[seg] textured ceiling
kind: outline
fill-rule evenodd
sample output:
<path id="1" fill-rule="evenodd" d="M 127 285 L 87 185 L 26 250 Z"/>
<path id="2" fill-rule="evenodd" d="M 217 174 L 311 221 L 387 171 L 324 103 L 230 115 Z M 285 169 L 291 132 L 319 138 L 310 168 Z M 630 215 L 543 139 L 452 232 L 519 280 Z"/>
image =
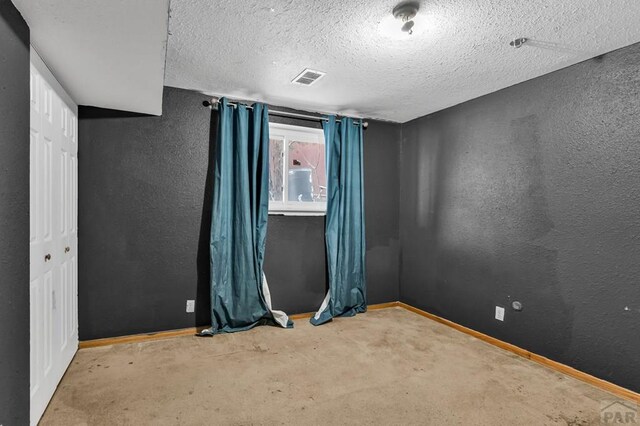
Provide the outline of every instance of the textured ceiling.
<path id="1" fill-rule="evenodd" d="M 640 41 L 640 2 L 636 0 L 444 0 L 422 1 L 414 36 L 402 38 L 398 32 L 387 32 L 398 24 L 390 16 L 396 1 L 376 0 L 347 2 L 340 0 L 313 1 L 289 0 L 172 0 L 165 85 L 314 111 L 337 113 L 402 122 L 457 104 L 636 42 Z M 326 76 L 311 87 L 290 84 L 291 79 L 306 67 L 327 72 Z M 519 49 L 510 48 L 508 41 L 522 36 L 532 40 Z"/>
<path id="2" fill-rule="evenodd" d="M 166 49 L 169 0 L 13 0 L 31 29 L 31 43 L 76 103 L 151 114 L 160 114 L 162 110 L 162 96 Z"/>

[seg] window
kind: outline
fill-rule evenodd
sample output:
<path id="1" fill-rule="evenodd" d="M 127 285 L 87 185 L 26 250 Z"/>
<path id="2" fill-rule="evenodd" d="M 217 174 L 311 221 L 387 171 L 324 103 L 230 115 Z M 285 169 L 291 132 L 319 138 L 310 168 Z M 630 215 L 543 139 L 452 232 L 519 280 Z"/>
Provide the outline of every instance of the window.
<path id="1" fill-rule="evenodd" d="M 327 194 L 326 179 L 324 135 L 322 129 L 317 129 L 274 123 L 270 123 L 269 128 L 270 133 L 269 162 L 270 166 L 269 177 L 269 213 L 276 214 L 307 215 L 321 215 L 326 213 L 326 198 Z"/>

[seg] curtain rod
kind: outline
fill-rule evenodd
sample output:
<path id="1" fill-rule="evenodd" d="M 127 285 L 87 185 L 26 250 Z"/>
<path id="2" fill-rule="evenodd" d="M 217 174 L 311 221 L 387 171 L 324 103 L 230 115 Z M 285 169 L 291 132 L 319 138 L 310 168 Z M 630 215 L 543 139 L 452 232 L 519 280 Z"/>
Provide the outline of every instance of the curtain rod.
<path id="1" fill-rule="evenodd" d="M 324 121 L 328 121 L 328 119 L 324 117 L 281 111 L 273 110 L 269 110 L 269 115 L 277 116 L 282 117 L 294 118 L 309 121 L 320 122 Z M 214 105 L 219 104 L 219 98 L 213 98 L 210 100 L 202 102 L 204 106 L 209 108 L 214 109 Z M 368 126 L 368 122 L 364 121 L 363 120 L 362 125 L 365 130 Z M 229 105 L 236 106 L 238 105 L 238 102 L 228 102 Z M 249 105 L 245 106 L 249 109 L 253 109 L 253 107 Z M 360 123 L 353 123 L 354 125 L 358 125 Z M 336 121 L 341 121 L 341 119 L 337 119 Z"/>

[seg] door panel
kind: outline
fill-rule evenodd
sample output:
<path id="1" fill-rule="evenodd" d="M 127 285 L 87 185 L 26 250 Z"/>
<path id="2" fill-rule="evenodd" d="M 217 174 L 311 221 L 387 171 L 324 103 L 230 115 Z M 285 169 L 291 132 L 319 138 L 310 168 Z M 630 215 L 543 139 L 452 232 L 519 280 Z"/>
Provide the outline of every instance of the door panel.
<path id="1" fill-rule="evenodd" d="M 63 149 L 62 149 L 59 156 L 59 164 L 61 172 L 59 175 L 60 180 L 59 183 L 59 187 L 61 190 L 61 203 L 59 203 L 60 212 L 59 221 L 59 231 L 62 237 L 67 237 L 67 222 L 66 224 L 67 210 L 69 209 L 68 200 L 68 178 L 67 174 L 68 168 L 67 164 L 68 160 L 68 153 Z"/>
<path id="2" fill-rule="evenodd" d="M 78 342 L 77 321 L 77 237 L 75 222 L 77 215 L 77 108 L 32 49 L 32 63 L 30 71 L 30 147 L 31 151 L 30 190 L 31 215 L 30 220 L 30 303 L 31 353 L 30 357 L 31 385 L 31 424 L 37 424 L 64 373 L 77 349 Z"/>
<path id="3" fill-rule="evenodd" d="M 74 153 L 71 157 L 71 173 L 72 179 L 71 192 L 71 213 L 72 217 L 71 224 L 71 231 L 73 238 L 74 245 L 77 243 L 77 214 L 78 210 L 77 206 L 78 196 L 78 172 L 77 145 L 73 146 Z M 74 123 L 77 123 L 75 117 L 74 118 Z"/>
<path id="4" fill-rule="evenodd" d="M 53 148 L 52 135 L 44 135 L 39 139 L 41 143 L 39 144 L 40 158 L 39 170 L 36 173 L 40 173 L 40 177 L 42 204 L 41 217 L 43 234 L 42 235 L 44 242 L 52 242 L 52 228 L 51 224 L 53 217 L 52 203 L 53 193 L 53 183 L 52 181 L 53 175 L 52 152 Z"/>
<path id="5" fill-rule="evenodd" d="M 61 313 L 59 327 L 61 334 L 60 352 L 64 352 L 68 344 L 69 332 L 69 328 L 68 324 L 70 316 L 68 301 L 69 296 L 68 273 L 68 265 L 66 261 L 60 265 L 60 281 L 61 285 L 60 298 L 60 306 Z"/>
<path id="6" fill-rule="evenodd" d="M 51 270 L 45 273 L 43 286 L 42 290 L 43 294 L 43 300 L 42 307 L 43 313 L 42 317 L 43 343 L 43 380 L 47 380 L 51 372 L 53 360 L 52 340 L 53 328 L 53 272 Z"/>
<path id="7" fill-rule="evenodd" d="M 71 324 L 70 333 L 75 337 L 75 341 L 79 340 L 77 335 L 78 329 L 78 304 L 78 270 L 77 266 L 76 257 L 72 256 L 70 261 L 72 282 L 71 287 L 72 292 L 70 296 L 71 302 L 71 313 L 72 311 L 71 320 Z M 77 248 L 77 237 L 74 241 Z M 73 351 L 75 354 L 75 349 Z"/>
<path id="8" fill-rule="evenodd" d="M 38 142 L 37 142 L 39 135 L 37 129 L 30 128 L 30 206 L 36 209 L 38 208 L 37 199 L 38 199 L 37 195 L 39 191 L 39 187 L 37 177 L 38 164 L 37 157 L 37 152 Z M 34 213 L 30 214 L 30 242 L 32 245 L 37 241 L 38 235 L 38 215 Z"/>
<path id="9" fill-rule="evenodd" d="M 37 338 L 42 335 L 41 316 L 42 309 L 38 309 L 41 307 L 41 277 L 31 280 L 30 287 L 30 353 L 30 367 L 31 377 L 30 386 L 31 392 L 30 394 L 32 398 L 39 388 L 41 380 L 42 363 L 41 359 L 42 349 L 42 339 Z"/>

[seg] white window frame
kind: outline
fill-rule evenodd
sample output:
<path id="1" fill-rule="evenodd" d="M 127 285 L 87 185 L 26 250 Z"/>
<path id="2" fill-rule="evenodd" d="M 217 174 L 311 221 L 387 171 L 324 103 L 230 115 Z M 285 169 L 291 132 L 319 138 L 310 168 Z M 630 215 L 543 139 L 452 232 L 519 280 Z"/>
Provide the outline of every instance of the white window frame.
<path id="1" fill-rule="evenodd" d="M 325 145 L 324 133 L 322 129 L 304 127 L 286 124 L 276 123 L 269 123 L 269 135 L 270 139 L 279 139 L 283 141 L 283 163 L 284 167 L 283 174 L 283 202 L 269 200 L 269 214 L 276 215 L 305 216 L 322 216 L 326 215 L 326 202 L 287 202 L 288 190 L 289 152 L 288 145 L 288 141 L 293 140 L 303 142 Z M 325 159 L 325 168 L 326 166 L 326 157 Z"/>

